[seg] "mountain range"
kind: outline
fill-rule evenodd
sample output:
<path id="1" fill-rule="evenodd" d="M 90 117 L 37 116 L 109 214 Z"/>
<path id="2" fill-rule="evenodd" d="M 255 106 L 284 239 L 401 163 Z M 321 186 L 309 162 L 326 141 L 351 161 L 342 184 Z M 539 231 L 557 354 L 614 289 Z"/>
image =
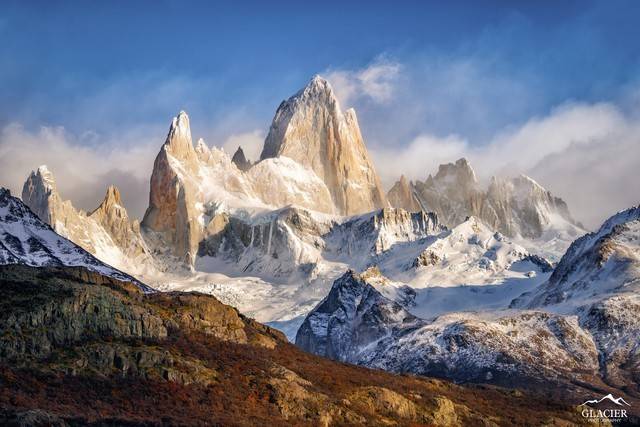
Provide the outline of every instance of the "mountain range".
<path id="1" fill-rule="evenodd" d="M 570 396 L 587 396 L 595 391 L 623 393 L 633 404 L 640 395 L 637 381 L 640 363 L 637 287 L 640 279 L 639 207 L 615 214 L 598 231 L 588 234 L 564 201 L 527 176 L 493 177 L 485 189 L 467 159 L 444 164 L 424 181 L 409 181 L 402 175 L 386 194 L 367 151 L 354 109 L 343 111 L 330 83 L 317 75 L 302 89 L 278 106 L 258 160 L 250 161 L 239 146 L 233 156 L 199 139 L 194 146 L 188 114 L 182 110 L 171 122 L 168 133 L 156 157 L 150 180 L 148 207 L 141 221 L 129 217 L 116 187 L 109 187 L 101 204 L 89 213 L 77 209 L 59 193 L 53 173 L 42 165 L 30 173 L 24 185 L 21 202 L 3 190 L 0 201 L 3 216 L 0 263 L 46 268 L 77 267 L 132 284 L 150 295 L 188 291 L 212 295 L 247 316 L 281 330 L 298 348 L 330 359 L 396 373 L 429 376 L 465 383 L 485 383 L 536 390 L 560 383 Z M 345 423 L 345 408 L 335 409 Z M 277 332 L 264 328 L 273 339 Z"/>

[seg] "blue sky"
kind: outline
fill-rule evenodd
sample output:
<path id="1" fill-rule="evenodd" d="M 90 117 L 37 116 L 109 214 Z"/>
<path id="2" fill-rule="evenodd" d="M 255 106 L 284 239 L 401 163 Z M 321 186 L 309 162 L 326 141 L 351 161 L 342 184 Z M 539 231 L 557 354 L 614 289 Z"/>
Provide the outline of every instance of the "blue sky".
<path id="1" fill-rule="evenodd" d="M 278 102 L 304 84 L 312 75 L 331 68 L 352 69 L 363 67 L 382 54 L 396 61 L 413 63 L 471 58 L 482 62 L 483 74 L 519 82 L 535 94 L 527 105 L 518 105 L 516 111 L 496 105 L 507 113 L 485 125 L 490 128 L 545 111 L 562 100 L 606 100 L 619 97 L 627 84 L 636 84 L 640 70 L 640 47 L 637 24 L 640 14 L 640 3 L 572 1 L 552 2 L 477 1 L 467 2 L 330 2 L 207 2 L 169 1 L 161 2 L 16 2 L 5 5 L 0 19 L 2 68 L 1 73 L 2 122 L 19 121 L 28 125 L 62 125 L 75 132 L 93 131 L 106 132 L 116 123 L 164 120 L 182 107 L 194 114 L 196 123 L 221 121 L 230 110 L 242 110 L 257 125 L 267 126 Z M 86 111 L 87 103 L 106 97 L 105 88 L 124 91 L 112 95 L 120 98 L 99 115 Z M 439 132 L 461 132 L 459 117 L 453 123 L 433 124 Z M 477 131 L 477 123 L 469 123 L 468 133 Z M 452 94 L 463 101 L 465 94 Z"/>
<path id="2" fill-rule="evenodd" d="M 531 121 L 550 119 L 567 108 L 608 104 L 626 122 L 635 120 L 639 96 L 640 56 L 640 1 L 553 1 L 433 1 L 291 2 L 287 1 L 225 2 L 156 1 L 152 2 L 5 2 L 0 13 L 0 127 L 6 129 L 0 145 L 16 144 L 15 132 L 7 134 L 7 127 L 19 125 L 21 136 L 46 145 L 50 134 L 42 135 L 43 126 L 74 148 L 129 149 L 135 144 L 160 147 L 171 117 L 182 108 L 190 113 L 194 137 L 201 136 L 211 145 L 262 138 L 280 101 L 292 94 L 317 72 L 336 80 L 335 87 L 344 104 L 356 107 L 368 146 L 375 151 L 379 170 L 389 150 L 404 149 L 422 138 L 435 138 L 443 152 L 434 159 L 459 152 L 450 148 L 462 143 L 466 151 L 490 145 L 507 133 L 516 134 Z M 433 164 L 416 165 L 414 176 L 432 171 Z M 0 177 L 14 187 L 14 175 Z M 385 173 L 389 178 L 399 171 L 389 167 Z M 78 193 L 95 194 L 88 186 Z M 70 194 L 76 191 L 66 182 Z M 529 164 L 527 171 L 540 165 Z"/>

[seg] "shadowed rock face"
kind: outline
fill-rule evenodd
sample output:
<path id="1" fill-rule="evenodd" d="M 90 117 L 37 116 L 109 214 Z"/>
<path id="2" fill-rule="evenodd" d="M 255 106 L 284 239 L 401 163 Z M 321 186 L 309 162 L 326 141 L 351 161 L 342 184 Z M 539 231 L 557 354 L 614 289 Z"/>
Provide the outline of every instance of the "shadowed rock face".
<path id="1" fill-rule="evenodd" d="M 233 163 L 241 170 L 244 171 L 248 170 L 251 166 L 251 162 L 250 162 L 246 159 L 243 149 L 242 151 L 242 147 L 238 147 L 232 158 Z"/>
<path id="2" fill-rule="evenodd" d="M 329 83 L 317 75 L 305 88 L 279 106 L 266 139 L 260 159 L 282 156 L 288 157 L 313 170 L 325 183 L 329 189 L 338 212 L 349 215 L 371 211 L 386 205 L 385 196 L 372 162 L 369 158 L 358 124 L 353 108 L 343 113 Z"/>
<path id="3" fill-rule="evenodd" d="M 13 265 L 0 267 L 0 285 L 3 295 L 0 305 L 0 374 L 0 422 L 4 425 L 21 422 L 27 425 L 107 424 L 126 425 L 200 425 L 211 423 L 226 425 L 284 424 L 305 425 L 403 425 L 416 424 L 443 425 L 505 425 L 533 415 L 549 420 L 571 422 L 578 418 L 563 406 L 545 407 L 542 399 L 529 395 L 525 404 L 505 391 L 467 388 L 438 381 L 397 376 L 336 363 L 304 353 L 287 343 L 282 334 L 241 315 L 234 309 L 207 295 L 182 293 L 143 294 L 135 285 L 80 268 L 38 268 Z M 520 410 L 517 416 L 500 412 L 506 407 Z"/>
<path id="4" fill-rule="evenodd" d="M 306 318 L 297 333 L 296 344 L 307 351 L 337 360 L 390 371 L 440 377 L 463 382 L 485 382 L 509 386 L 534 388 L 554 383 L 563 390 L 584 383 L 630 391 L 637 385 L 638 357 L 634 346 L 625 345 L 639 333 L 637 318 L 638 301 L 626 298 L 610 298 L 570 316 L 540 311 L 500 311 L 480 313 L 450 313 L 430 320 L 420 319 L 410 313 L 411 309 L 382 295 L 383 281 L 375 279 L 375 270 L 359 274 L 349 271 L 334 282 L 328 295 Z M 637 396 L 636 392 L 629 392 L 631 396 Z"/>

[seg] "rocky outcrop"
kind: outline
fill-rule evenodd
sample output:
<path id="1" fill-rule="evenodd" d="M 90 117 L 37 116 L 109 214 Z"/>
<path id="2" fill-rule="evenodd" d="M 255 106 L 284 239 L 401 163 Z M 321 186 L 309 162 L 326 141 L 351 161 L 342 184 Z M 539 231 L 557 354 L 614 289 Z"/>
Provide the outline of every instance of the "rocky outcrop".
<path id="1" fill-rule="evenodd" d="M 390 191 L 387 197 L 392 206 L 416 209 L 418 205 L 422 210 L 436 212 L 444 225 L 453 227 L 461 223 L 469 216 L 474 216 L 480 219 L 491 228 L 509 237 L 516 237 L 552 239 L 559 236 L 570 241 L 582 233 L 582 226 L 573 219 L 565 202 L 554 196 L 532 179 L 523 175 L 510 179 L 493 177 L 488 188 L 484 191 L 478 182 L 475 173 L 466 159 L 462 158 L 454 163 L 440 165 L 435 176 L 429 175 L 424 182 L 409 183 L 401 178 Z"/>
<path id="2" fill-rule="evenodd" d="M 172 121 L 166 140 L 155 160 L 150 183 L 149 205 L 142 221 L 142 226 L 152 231 L 166 234 L 175 255 L 189 264 L 193 263 L 201 234 L 201 227 L 198 221 L 199 212 L 196 207 L 198 200 L 198 183 L 193 180 L 199 168 L 199 159 L 192 142 L 189 120 L 186 112 L 182 111 Z M 206 152 L 201 149 L 201 158 L 206 156 Z"/>
<path id="3" fill-rule="evenodd" d="M 387 194 L 387 199 L 390 205 L 397 208 L 401 208 L 411 212 L 420 211 L 421 207 L 413 193 L 413 183 L 409 182 L 403 174 L 399 181 L 394 184 Z"/>
<path id="4" fill-rule="evenodd" d="M 329 83 L 317 75 L 305 88 L 279 106 L 267 136 L 261 156 L 262 160 L 274 157 L 285 156 L 314 171 L 327 185 L 338 212 L 347 215 L 362 213 L 385 206 L 385 197 L 378 177 L 365 147 L 354 110 L 350 109 L 343 113 Z"/>
<path id="5" fill-rule="evenodd" d="M 281 334 L 263 327 L 255 329 L 252 321 L 244 320 L 236 310 L 219 302 L 211 296 L 175 293 L 142 294 L 137 286 L 80 269 L 52 268 L 40 270 L 22 266 L 5 266 L 0 268 L 0 280 L 4 294 L 0 323 L 5 334 L 0 339 L 0 360 L 11 360 L 27 366 L 56 354 L 59 367 L 72 369 L 74 375 L 93 370 L 104 373 L 113 372 L 125 375 L 174 381 L 181 383 L 209 383 L 217 376 L 214 371 L 179 354 L 160 350 L 152 344 L 166 339 L 180 331 L 196 331 L 223 341 L 272 347 L 285 339 Z M 28 297 L 30 302 L 28 309 L 16 311 L 9 308 Z M 66 348 L 75 348 L 71 354 L 59 353 Z M 138 340 L 134 346 L 126 343 Z"/>
<path id="6" fill-rule="evenodd" d="M 238 147 L 238 148 L 232 157 L 232 160 L 235 165 L 242 171 L 246 171 L 252 166 L 251 162 L 246 159 L 244 152 L 242 149 L 242 147 Z"/>
<path id="7" fill-rule="evenodd" d="M 0 395 L 0 424 L 11 425 L 20 422 L 32 425 L 139 424 L 202 425 L 212 423 L 224 425 L 285 425 L 405 425 L 414 423 L 440 425 L 488 425 L 507 416 L 500 408 L 523 410 L 522 415 L 508 414 L 508 421 L 520 423 L 532 414 L 545 415 L 549 410 L 541 399 L 527 397 L 525 405 L 502 390 L 484 389 L 480 400 L 476 391 L 451 384 L 408 377 L 399 378 L 389 374 L 336 363 L 303 352 L 288 344 L 282 334 L 242 316 L 235 310 L 206 295 L 177 293 L 143 294 L 134 284 L 96 275 L 80 268 L 37 268 L 15 265 L 0 267 L 0 284 L 3 294 L 0 306 L 0 379 L 3 385 Z M 570 411 L 561 411 L 555 402 L 554 414 L 573 421 Z"/>

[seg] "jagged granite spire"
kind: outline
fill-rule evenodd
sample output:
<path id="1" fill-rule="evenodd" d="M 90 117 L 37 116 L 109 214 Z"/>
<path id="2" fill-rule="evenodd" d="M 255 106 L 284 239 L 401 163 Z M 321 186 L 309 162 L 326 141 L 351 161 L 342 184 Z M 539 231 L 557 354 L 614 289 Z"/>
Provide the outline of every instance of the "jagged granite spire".
<path id="1" fill-rule="evenodd" d="M 198 151 L 193 147 L 188 115 L 182 110 L 172 121 L 166 140 L 155 160 L 150 183 L 149 205 L 146 211 L 142 222 L 143 226 L 154 231 L 168 233 L 174 245 L 174 254 L 190 263 L 195 257 L 201 227 L 197 223 L 196 200 L 197 190 L 194 183 L 189 180 L 180 178 L 185 172 L 196 174 L 199 167 Z M 199 147 L 201 157 L 207 154 L 201 143 Z"/>
<path id="2" fill-rule="evenodd" d="M 396 182 L 387 194 L 387 199 L 391 205 L 391 206 L 404 209 L 410 212 L 414 212 L 420 210 L 421 208 L 413 193 L 413 184 L 407 180 L 405 176 L 401 174 L 400 180 Z"/>
<path id="3" fill-rule="evenodd" d="M 251 162 L 247 160 L 243 150 L 241 146 L 240 145 L 232 157 L 232 161 L 240 170 L 244 171 L 248 170 L 251 166 Z"/>
<path id="4" fill-rule="evenodd" d="M 323 180 L 329 189 L 338 212 L 345 214 L 355 214 L 370 211 L 386 205 L 385 197 L 378 177 L 365 147 L 354 110 L 350 109 L 343 113 L 331 86 L 326 80 L 316 75 L 305 87 L 280 105 L 275 115 L 263 148 L 261 159 L 282 156 L 286 156 L 311 169 Z"/>
<path id="5" fill-rule="evenodd" d="M 52 224 L 52 205 L 59 202 L 55 180 L 52 173 L 49 170 L 46 165 L 42 165 L 35 170 L 31 172 L 23 186 L 22 195 L 22 200 L 37 216 L 48 224 Z"/>

